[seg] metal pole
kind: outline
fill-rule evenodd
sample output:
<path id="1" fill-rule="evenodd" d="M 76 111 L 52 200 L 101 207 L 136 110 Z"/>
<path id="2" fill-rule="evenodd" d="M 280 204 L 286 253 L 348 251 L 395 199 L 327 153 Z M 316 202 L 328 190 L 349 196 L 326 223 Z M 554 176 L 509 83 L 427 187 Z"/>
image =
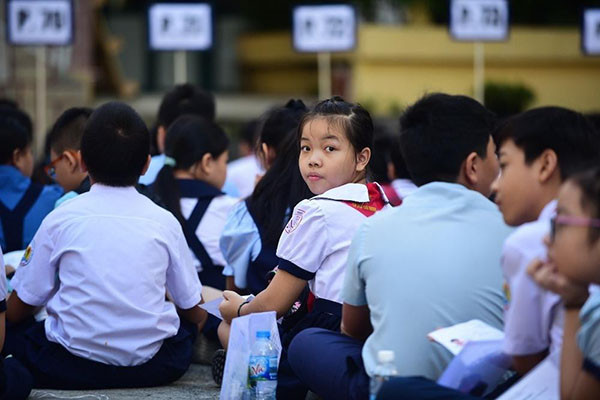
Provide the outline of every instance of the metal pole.
<path id="1" fill-rule="evenodd" d="M 178 84 L 187 83 L 187 54 L 185 50 L 174 51 L 174 84 Z"/>
<path id="2" fill-rule="evenodd" d="M 483 104 L 484 102 L 485 69 L 485 63 L 484 44 L 481 42 L 474 42 L 474 63 L 473 67 L 474 89 L 474 96 L 476 100 Z"/>
<path id="3" fill-rule="evenodd" d="M 318 82 L 319 100 L 327 99 L 331 97 L 332 93 L 331 74 L 331 53 L 327 52 L 319 52 L 317 56 L 318 60 Z"/>
<path id="4" fill-rule="evenodd" d="M 36 49 L 36 69 L 36 83 L 35 87 L 36 99 L 36 109 L 35 150 L 39 155 L 43 148 L 45 135 L 47 116 L 47 106 L 46 102 L 47 98 L 47 85 L 46 56 L 46 46 L 38 46 Z"/>

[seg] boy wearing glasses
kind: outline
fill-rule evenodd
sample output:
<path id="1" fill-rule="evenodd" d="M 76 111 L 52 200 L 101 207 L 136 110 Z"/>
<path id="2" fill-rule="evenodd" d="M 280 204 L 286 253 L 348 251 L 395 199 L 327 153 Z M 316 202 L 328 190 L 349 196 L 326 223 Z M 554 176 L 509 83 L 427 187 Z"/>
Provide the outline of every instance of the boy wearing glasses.
<path id="1" fill-rule="evenodd" d="M 57 207 L 65 201 L 89 190 L 90 186 L 89 178 L 87 172 L 83 171 L 81 167 L 81 156 L 79 152 L 81 144 L 81 140 L 86 123 L 93 110 L 89 108 L 83 108 L 73 107 L 62 113 L 53 126 L 47 137 L 50 148 L 50 153 L 51 161 L 45 168 L 45 172 L 53 179 L 64 189 L 65 193 L 56 203 Z"/>
<path id="2" fill-rule="evenodd" d="M 496 137 L 499 147 L 500 174 L 492 186 L 496 195 L 495 199 L 508 226 L 520 226 L 506 239 L 502 254 L 502 268 L 505 281 L 506 304 L 505 309 L 505 331 L 504 352 L 512 356 L 514 369 L 520 374 L 525 374 L 549 354 L 556 356 L 561 349 L 563 330 L 563 311 L 559 296 L 538 286 L 526 273 L 526 267 L 534 258 L 544 258 L 546 253 L 543 239 L 550 229 L 550 222 L 556 211 L 556 199 L 561 183 L 575 173 L 600 159 L 600 137 L 583 115 L 560 107 L 544 107 L 525 112 L 510 118 L 498 128 Z"/>
<path id="3" fill-rule="evenodd" d="M 33 172 L 34 162 L 31 146 L 32 138 L 31 121 L 25 113 L 14 106 L 4 103 L 0 108 L 0 247 L 4 253 L 24 249 L 31 240 L 44 218 L 54 207 L 56 201 L 62 194 L 62 189 L 57 186 L 44 186 L 32 182 L 30 178 Z"/>

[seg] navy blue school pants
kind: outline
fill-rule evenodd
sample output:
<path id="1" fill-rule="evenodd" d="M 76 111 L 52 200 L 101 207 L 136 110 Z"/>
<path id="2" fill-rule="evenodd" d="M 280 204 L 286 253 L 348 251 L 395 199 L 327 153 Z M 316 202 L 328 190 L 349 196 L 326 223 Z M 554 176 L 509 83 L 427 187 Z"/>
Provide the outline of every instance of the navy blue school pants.
<path id="1" fill-rule="evenodd" d="M 29 321 L 16 326 L 8 326 L 3 353 L 12 355 L 21 361 L 32 374 L 35 388 L 70 389 L 96 389 L 150 387 L 168 384 L 180 378 L 187 370 L 191 362 L 192 354 L 192 346 L 197 333 L 197 326 L 182 319 L 177 335 L 165 340 L 156 355 L 144 364 L 128 367 L 110 365 L 82 358 L 72 354 L 61 345 L 50 341 L 46 337 L 44 323 Z"/>
<path id="2" fill-rule="evenodd" d="M 365 371 L 361 353 L 363 343 L 340 333 L 320 328 L 309 328 L 297 334 L 291 342 L 288 351 L 288 362 L 295 375 L 312 391 L 326 400 L 333 399 L 368 399 L 369 391 L 369 378 Z"/>
<path id="3" fill-rule="evenodd" d="M 362 358 L 362 351 L 363 343 L 340 333 L 318 328 L 310 328 L 299 333 L 292 341 L 288 350 L 288 362 L 296 376 L 312 391 L 324 399 L 369 399 L 369 378 L 365 370 Z M 405 399 L 409 400 L 422 399 L 440 400 L 445 399 L 461 399 L 470 400 L 475 398 L 462 393 L 439 385 L 435 382 L 422 377 L 408 377 L 404 378 L 396 378 L 384 384 L 376 399 Z"/>
<path id="4" fill-rule="evenodd" d="M 13 356 L 3 360 L 0 356 L 0 399 L 26 399 L 29 395 L 33 386 L 33 378 L 27 369 Z"/>

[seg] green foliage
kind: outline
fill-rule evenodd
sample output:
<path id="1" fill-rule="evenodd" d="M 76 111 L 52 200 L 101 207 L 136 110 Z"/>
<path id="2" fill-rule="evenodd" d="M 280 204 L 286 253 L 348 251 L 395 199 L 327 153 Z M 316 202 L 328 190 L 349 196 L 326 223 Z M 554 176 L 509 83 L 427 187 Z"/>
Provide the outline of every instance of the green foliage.
<path id="1" fill-rule="evenodd" d="M 513 84 L 497 82 L 486 82 L 484 90 L 484 104 L 492 111 L 502 118 L 524 111 L 532 104 L 535 99 L 535 95 L 532 89 L 522 84 Z"/>

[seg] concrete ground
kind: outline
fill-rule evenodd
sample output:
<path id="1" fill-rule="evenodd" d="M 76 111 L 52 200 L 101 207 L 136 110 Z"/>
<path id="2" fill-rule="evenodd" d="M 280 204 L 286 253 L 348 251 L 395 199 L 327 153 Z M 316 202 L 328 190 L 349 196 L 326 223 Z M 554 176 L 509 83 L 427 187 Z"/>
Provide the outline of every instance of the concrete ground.
<path id="1" fill-rule="evenodd" d="M 67 391 L 38 389 L 33 391 L 28 399 L 66 399 L 89 400 L 114 400 L 121 399 L 125 400 L 144 399 L 199 399 L 218 399 L 220 390 L 212 379 L 210 366 L 192 364 L 190 368 L 182 378 L 170 385 L 161 387 L 137 389 L 113 389 L 109 390 L 75 391 Z"/>

